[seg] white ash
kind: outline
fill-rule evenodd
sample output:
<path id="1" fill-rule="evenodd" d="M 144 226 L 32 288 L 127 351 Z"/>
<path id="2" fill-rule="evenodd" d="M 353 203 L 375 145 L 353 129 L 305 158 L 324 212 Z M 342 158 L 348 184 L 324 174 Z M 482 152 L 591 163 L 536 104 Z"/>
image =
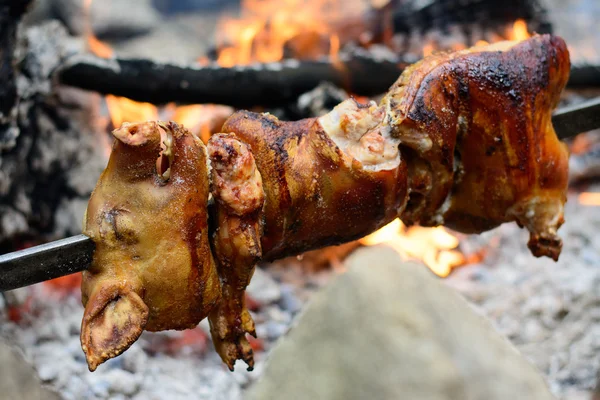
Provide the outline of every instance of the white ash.
<path id="1" fill-rule="evenodd" d="M 586 207 L 578 204 L 576 196 L 572 194 L 569 198 L 565 213 L 566 222 L 559 232 L 563 239 L 564 245 L 559 261 L 555 263 L 546 258 L 538 259 L 531 257 L 526 248 L 528 234 L 513 224 L 504 225 L 490 234 L 500 238 L 498 247 L 489 254 L 482 264 L 459 269 L 445 281 L 457 289 L 483 313 L 491 319 L 499 331 L 507 336 L 527 358 L 531 360 L 546 377 L 552 390 L 563 399 L 589 398 L 597 383 L 600 361 L 597 355 L 600 348 L 600 236 L 597 231 L 600 224 L 600 207 Z"/>
<path id="2" fill-rule="evenodd" d="M 336 273 L 329 270 L 307 273 L 296 262 L 285 266 L 280 263 L 255 273 L 250 292 L 251 297 L 261 306 L 254 316 L 259 336 L 264 343 L 265 351 L 256 352 L 256 366 L 254 372 L 246 372 L 244 363 L 238 362 L 234 373 L 230 373 L 221 362 L 209 340 L 207 348 L 186 346 L 173 353 L 160 344 L 181 337 L 181 332 L 144 333 L 140 340 L 122 355 L 101 366 L 93 373 L 88 372 L 79 341 L 79 330 L 83 310 L 76 295 L 61 298 L 39 285 L 19 292 L 9 303 L 23 301 L 23 292 L 32 293 L 30 312 L 20 324 L 7 321 L 7 313 L 0 312 L 0 335 L 21 348 L 35 367 L 42 380 L 61 393 L 64 399 L 242 399 L 244 390 L 260 376 L 266 356 L 278 339 L 286 333 L 305 302 Z M 597 354 L 600 349 L 600 240 L 596 227 L 600 225 L 600 207 L 586 207 L 578 204 L 575 196 L 571 196 L 567 204 L 566 223 L 560 231 L 565 243 L 559 262 L 533 258 L 526 247 L 528 233 L 511 223 L 484 235 L 467 237 L 461 244 L 463 249 L 477 251 L 487 244 L 487 256 L 482 263 L 458 269 L 445 281 L 469 299 L 476 309 L 490 318 L 500 332 L 506 335 L 545 375 L 552 390 L 561 398 L 567 400 L 588 399 L 595 386 L 600 364 Z M 203 321 L 198 328 L 208 332 L 207 322 Z"/>
<path id="3" fill-rule="evenodd" d="M 183 332 L 171 331 L 156 333 L 144 333 L 140 339 L 121 356 L 102 365 L 92 374 L 88 370 L 80 344 L 79 335 L 83 310 L 78 292 L 65 296 L 53 292 L 44 284 L 9 292 L 5 295 L 12 305 L 26 304 L 25 296 L 30 295 L 30 311 L 19 324 L 8 321 L 5 307 L 0 307 L 0 335 L 23 350 L 28 360 L 34 365 L 41 380 L 59 393 L 65 399 L 134 399 L 138 400 L 159 399 L 229 399 L 234 400 L 242 398 L 243 390 L 261 375 L 265 353 L 259 350 L 255 356 L 256 364 L 253 372 L 248 372 L 244 363 L 238 361 L 235 372 L 231 373 L 221 361 L 208 339 L 208 346 L 183 346 L 174 353 L 166 350 L 165 344 L 182 337 Z M 260 310 L 253 314 L 265 348 L 269 350 L 277 339 L 286 333 L 295 313 L 300 309 L 302 302 L 296 298 L 289 286 L 285 291 L 285 301 L 281 301 L 280 287 L 269 274 L 257 269 L 249 292 L 252 299 L 260 304 Z M 208 334 L 208 325 L 205 319 L 199 328 Z M 290 304 L 295 310 L 288 311 L 280 305 Z"/>

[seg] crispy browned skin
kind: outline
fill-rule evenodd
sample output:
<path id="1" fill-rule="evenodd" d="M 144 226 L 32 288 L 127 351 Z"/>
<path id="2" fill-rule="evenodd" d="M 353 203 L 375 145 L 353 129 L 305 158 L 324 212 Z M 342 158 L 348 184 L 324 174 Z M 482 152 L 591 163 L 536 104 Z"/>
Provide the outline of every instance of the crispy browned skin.
<path id="1" fill-rule="evenodd" d="M 529 247 L 536 256 L 545 255 L 557 260 L 562 244 L 555 232 L 563 221 L 563 205 L 566 200 L 568 154 L 566 146 L 558 140 L 551 123 L 551 114 L 568 79 L 570 64 L 568 52 L 564 40 L 544 34 L 519 43 L 505 42 L 455 53 L 432 56 L 410 67 L 392 88 L 383 102 L 389 104 L 391 121 L 403 143 L 401 147 L 409 160 L 418 158 L 423 166 L 420 172 L 429 169 L 425 176 L 430 184 L 415 198 L 411 196 L 410 205 L 403 218 L 405 222 L 426 225 L 446 225 L 458 231 L 474 233 L 490 229 L 505 222 L 516 221 L 531 232 Z"/>
<path id="2" fill-rule="evenodd" d="M 266 198 L 263 217 L 264 227 L 262 238 L 263 257 L 268 261 L 316 248 L 341 243 L 360 238 L 377 229 L 396 217 L 406 198 L 406 165 L 400 161 L 397 167 L 388 170 L 372 171 L 363 169 L 360 163 L 341 151 L 335 144 L 315 118 L 294 122 L 283 122 L 270 115 L 241 111 L 236 113 L 227 121 L 222 130 L 226 132 L 232 132 L 243 142 L 247 143 L 255 157 L 257 165 L 262 177 Z"/>
<path id="3" fill-rule="evenodd" d="M 400 216 L 408 224 L 447 225 L 464 232 L 480 232 L 513 220 L 531 231 L 530 247 L 535 256 L 545 255 L 557 259 L 562 245 L 556 231 L 562 222 L 567 183 L 567 150 L 554 135 L 550 114 L 568 77 L 569 55 L 561 38 L 538 35 L 521 43 L 506 42 L 450 54 L 433 55 L 406 70 L 380 104 L 361 105 L 349 99 L 323 117 L 285 123 L 270 115 L 242 111 L 235 113 L 207 143 L 209 172 L 204 147 L 193 135 L 173 124 L 164 128 L 161 158 L 161 131 L 156 123 L 125 126 L 114 133 L 118 140 L 108 165 L 89 203 L 86 232 L 98 243 L 92 268 L 85 276 L 83 291 L 87 305 L 82 330 L 82 343 L 91 368 L 126 349 L 144 329 L 155 330 L 191 327 L 208 314 L 215 348 L 231 370 L 238 358 L 253 368 L 253 354 L 245 334 L 255 335 L 254 324 L 244 302 L 244 293 L 258 260 L 271 260 L 324 246 L 346 242 L 364 236 Z M 209 178 L 213 202 L 210 208 L 211 246 L 209 250 L 206 220 Z"/>
<path id="4" fill-rule="evenodd" d="M 221 292 L 216 268 L 209 245 L 207 216 L 208 178 L 205 146 L 196 138 L 175 124 L 166 125 L 164 129 L 154 122 L 139 124 L 127 124 L 113 133 L 116 138 L 108 165 L 101 177 L 88 205 L 84 233 L 93 239 L 97 245 L 91 269 L 85 271 L 82 287 L 83 302 L 86 307 L 82 325 L 81 340 L 90 370 L 94 370 L 97 365 L 127 349 L 139 336 L 144 329 L 152 331 L 192 328 L 204 319 L 220 298 Z M 161 130 L 164 142 L 169 143 L 171 161 L 167 181 L 157 173 L 157 158 L 161 150 Z"/>
<path id="5" fill-rule="evenodd" d="M 248 333 L 256 337 L 254 323 L 245 305 L 244 291 L 252 276 L 255 265 L 262 257 L 261 240 L 261 213 L 265 198 L 261 176 L 256 167 L 254 156 L 247 146 L 231 135 L 217 134 L 208 141 L 209 156 L 212 168 L 212 193 L 216 202 L 213 216 L 218 227 L 213 236 L 213 246 L 222 280 L 223 299 L 213 310 L 209 316 L 212 337 L 216 349 L 232 371 L 235 360 L 242 359 L 247 363 L 249 369 L 253 368 L 253 351 L 244 334 Z"/>
<path id="6" fill-rule="evenodd" d="M 535 256 L 545 255 L 557 260 L 562 244 L 556 232 L 563 221 L 563 205 L 566 200 L 568 157 L 566 146 L 557 139 L 551 124 L 551 113 L 568 78 L 570 63 L 565 43 L 559 38 L 547 35 L 534 37 L 521 43 L 505 42 L 455 53 L 434 55 L 407 69 L 379 105 L 359 106 L 349 99 L 324 117 L 285 123 L 270 115 L 239 111 L 229 118 L 221 130 L 234 134 L 251 149 L 262 177 L 266 197 L 263 217 L 264 229 L 262 240 L 263 259 L 269 260 L 328 245 L 350 241 L 373 231 L 397 217 L 409 224 L 419 223 L 428 226 L 445 224 L 459 231 L 473 233 L 487 230 L 509 221 L 515 221 L 531 230 L 529 246 Z M 399 144 L 400 154 L 396 157 L 380 145 L 383 141 Z M 231 365 L 231 354 L 220 353 L 225 362 Z M 236 358 L 247 359 L 242 352 Z"/>
<path id="7" fill-rule="evenodd" d="M 252 353 L 245 337 L 246 332 L 254 335 L 254 324 L 243 303 L 244 293 L 256 261 L 250 257 L 257 254 L 253 249 L 262 250 L 262 259 L 269 260 L 332 244 L 336 244 L 359 238 L 377 229 L 395 218 L 406 200 L 406 167 L 397 156 L 395 167 L 385 170 L 365 170 L 359 162 L 340 150 L 315 119 L 284 123 L 272 116 L 239 111 L 231 117 L 222 130 L 236 133 L 235 138 L 249 146 L 261 175 L 265 196 L 265 203 L 260 215 L 251 214 L 252 218 L 260 218 L 264 230 L 256 243 L 252 234 L 244 235 L 248 251 L 244 247 L 244 240 L 234 253 L 249 253 L 248 262 L 236 263 L 226 262 L 227 281 L 235 279 L 238 285 L 225 285 L 222 304 L 230 304 L 226 310 L 220 308 L 209 318 L 213 340 L 224 362 L 232 369 L 236 359 L 242 359 L 252 368 Z M 222 236 L 230 237 L 231 222 L 224 221 L 220 210 L 214 238 L 218 250 L 225 241 Z M 222 135 L 212 136 L 208 146 L 213 164 L 220 163 L 213 156 L 218 148 L 224 146 Z M 247 223 L 240 226 L 257 227 L 259 219 Z M 236 182 L 229 182 L 235 188 Z M 213 192 L 218 200 L 219 195 Z"/>

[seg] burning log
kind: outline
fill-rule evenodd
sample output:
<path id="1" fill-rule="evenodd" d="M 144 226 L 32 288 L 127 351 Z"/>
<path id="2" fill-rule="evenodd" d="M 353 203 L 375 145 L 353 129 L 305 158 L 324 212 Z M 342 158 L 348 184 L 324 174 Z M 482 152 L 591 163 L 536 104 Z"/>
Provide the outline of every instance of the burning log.
<path id="1" fill-rule="evenodd" d="M 323 117 L 284 123 L 271 115 L 241 111 L 233 115 L 207 144 L 174 123 L 150 122 L 124 125 L 114 132 L 116 139 L 108 166 L 90 199 L 84 231 L 97 245 L 91 268 L 84 272 L 83 299 L 86 306 L 82 328 L 82 344 L 90 369 L 127 349 L 143 330 L 184 329 L 208 316 L 216 349 L 231 370 L 237 358 L 253 367 L 253 353 L 245 333 L 255 335 L 254 323 L 246 307 L 244 293 L 258 260 L 271 260 L 336 243 L 346 242 L 363 236 L 396 219 L 428 226 L 445 224 L 465 233 L 481 232 L 513 220 L 530 231 L 529 248 L 535 256 L 547 256 L 557 260 L 562 244 L 556 232 L 562 223 L 567 184 L 567 150 L 553 132 L 550 115 L 567 80 L 569 65 L 568 52 L 563 40 L 545 34 L 522 42 L 506 42 L 450 54 L 436 54 L 407 69 L 379 104 L 362 105 L 349 98 Z M 214 202 L 207 205 L 209 189 Z"/>
<path id="2" fill-rule="evenodd" d="M 213 103 L 245 108 L 260 106 L 274 106 L 294 101 L 301 95 L 318 86 L 320 82 L 327 81 L 358 95 L 370 96 L 382 93 L 395 81 L 406 65 L 417 60 L 404 60 L 400 58 L 380 59 L 365 51 L 356 50 L 350 54 L 341 54 L 338 60 L 305 61 L 289 60 L 271 63 L 227 68 L 216 65 L 202 66 L 198 65 L 188 66 L 161 63 L 142 59 L 105 59 L 85 54 L 75 55 L 65 60 L 56 72 L 61 83 L 101 93 L 127 97 L 134 100 L 160 104 L 171 102 L 190 103 Z"/>

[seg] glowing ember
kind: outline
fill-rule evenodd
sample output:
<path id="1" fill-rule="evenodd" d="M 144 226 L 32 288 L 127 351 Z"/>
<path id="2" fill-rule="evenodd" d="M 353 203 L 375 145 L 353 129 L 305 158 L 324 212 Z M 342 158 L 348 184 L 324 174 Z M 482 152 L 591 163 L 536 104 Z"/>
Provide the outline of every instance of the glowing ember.
<path id="1" fill-rule="evenodd" d="M 451 272 L 453 268 L 466 264 L 467 260 L 461 252 L 456 249 L 459 243 L 459 239 L 450 234 L 443 227 L 427 228 L 416 226 L 407 228 L 398 218 L 391 223 L 370 235 L 360 240 L 363 245 L 373 245 L 383 243 L 390 246 L 396 250 L 403 258 L 422 261 L 438 276 L 445 277 Z"/>
<path id="2" fill-rule="evenodd" d="M 47 281 L 43 283 L 47 288 L 51 288 L 53 291 L 58 292 L 64 294 L 69 294 L 77 290 L 81 287 L 82 277 L 82 273 L 76 273 L 74 274 L 68 275 L 57 278 Z"/>
<path id="3" fill-rule="evenodd" d="M 583 192 L 579 194 L 578 199 L 579 203 L 586 206 L 600 206 L 600 192 Z"/>

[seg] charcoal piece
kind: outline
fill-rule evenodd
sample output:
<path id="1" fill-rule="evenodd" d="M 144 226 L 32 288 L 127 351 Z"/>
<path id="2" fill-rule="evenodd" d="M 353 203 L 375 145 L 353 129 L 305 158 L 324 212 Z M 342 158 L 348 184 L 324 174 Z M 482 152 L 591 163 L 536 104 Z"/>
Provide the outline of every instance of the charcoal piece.
<path id="1" fill-rule="evenodd" d="M 525 19 L 532 30 L 541 33 L 551 33 L 552 28 L 547 16 L 547 12 L 539 0 L 507 0 L 503 1 L 491 0 L 410 0 L 399 2 L 394 11 L 394 31 L 408 33 L 415 31 L 423 33 L 432 30 L 445 30 L 452 25 L 470 26 L 474 21 L 487 27 L 494 26 L 501 26 L 519 19 Z"/>
<path id="2" fill-rule="evenodd" d="M 314 117 L 320 117 L 331 111 L 331 109 L 349 97 L 345 91 L 330 83 L 324 82 L 314 89 L 302 95 L 298 98 L 297 107 L 303 118 Z"/>

